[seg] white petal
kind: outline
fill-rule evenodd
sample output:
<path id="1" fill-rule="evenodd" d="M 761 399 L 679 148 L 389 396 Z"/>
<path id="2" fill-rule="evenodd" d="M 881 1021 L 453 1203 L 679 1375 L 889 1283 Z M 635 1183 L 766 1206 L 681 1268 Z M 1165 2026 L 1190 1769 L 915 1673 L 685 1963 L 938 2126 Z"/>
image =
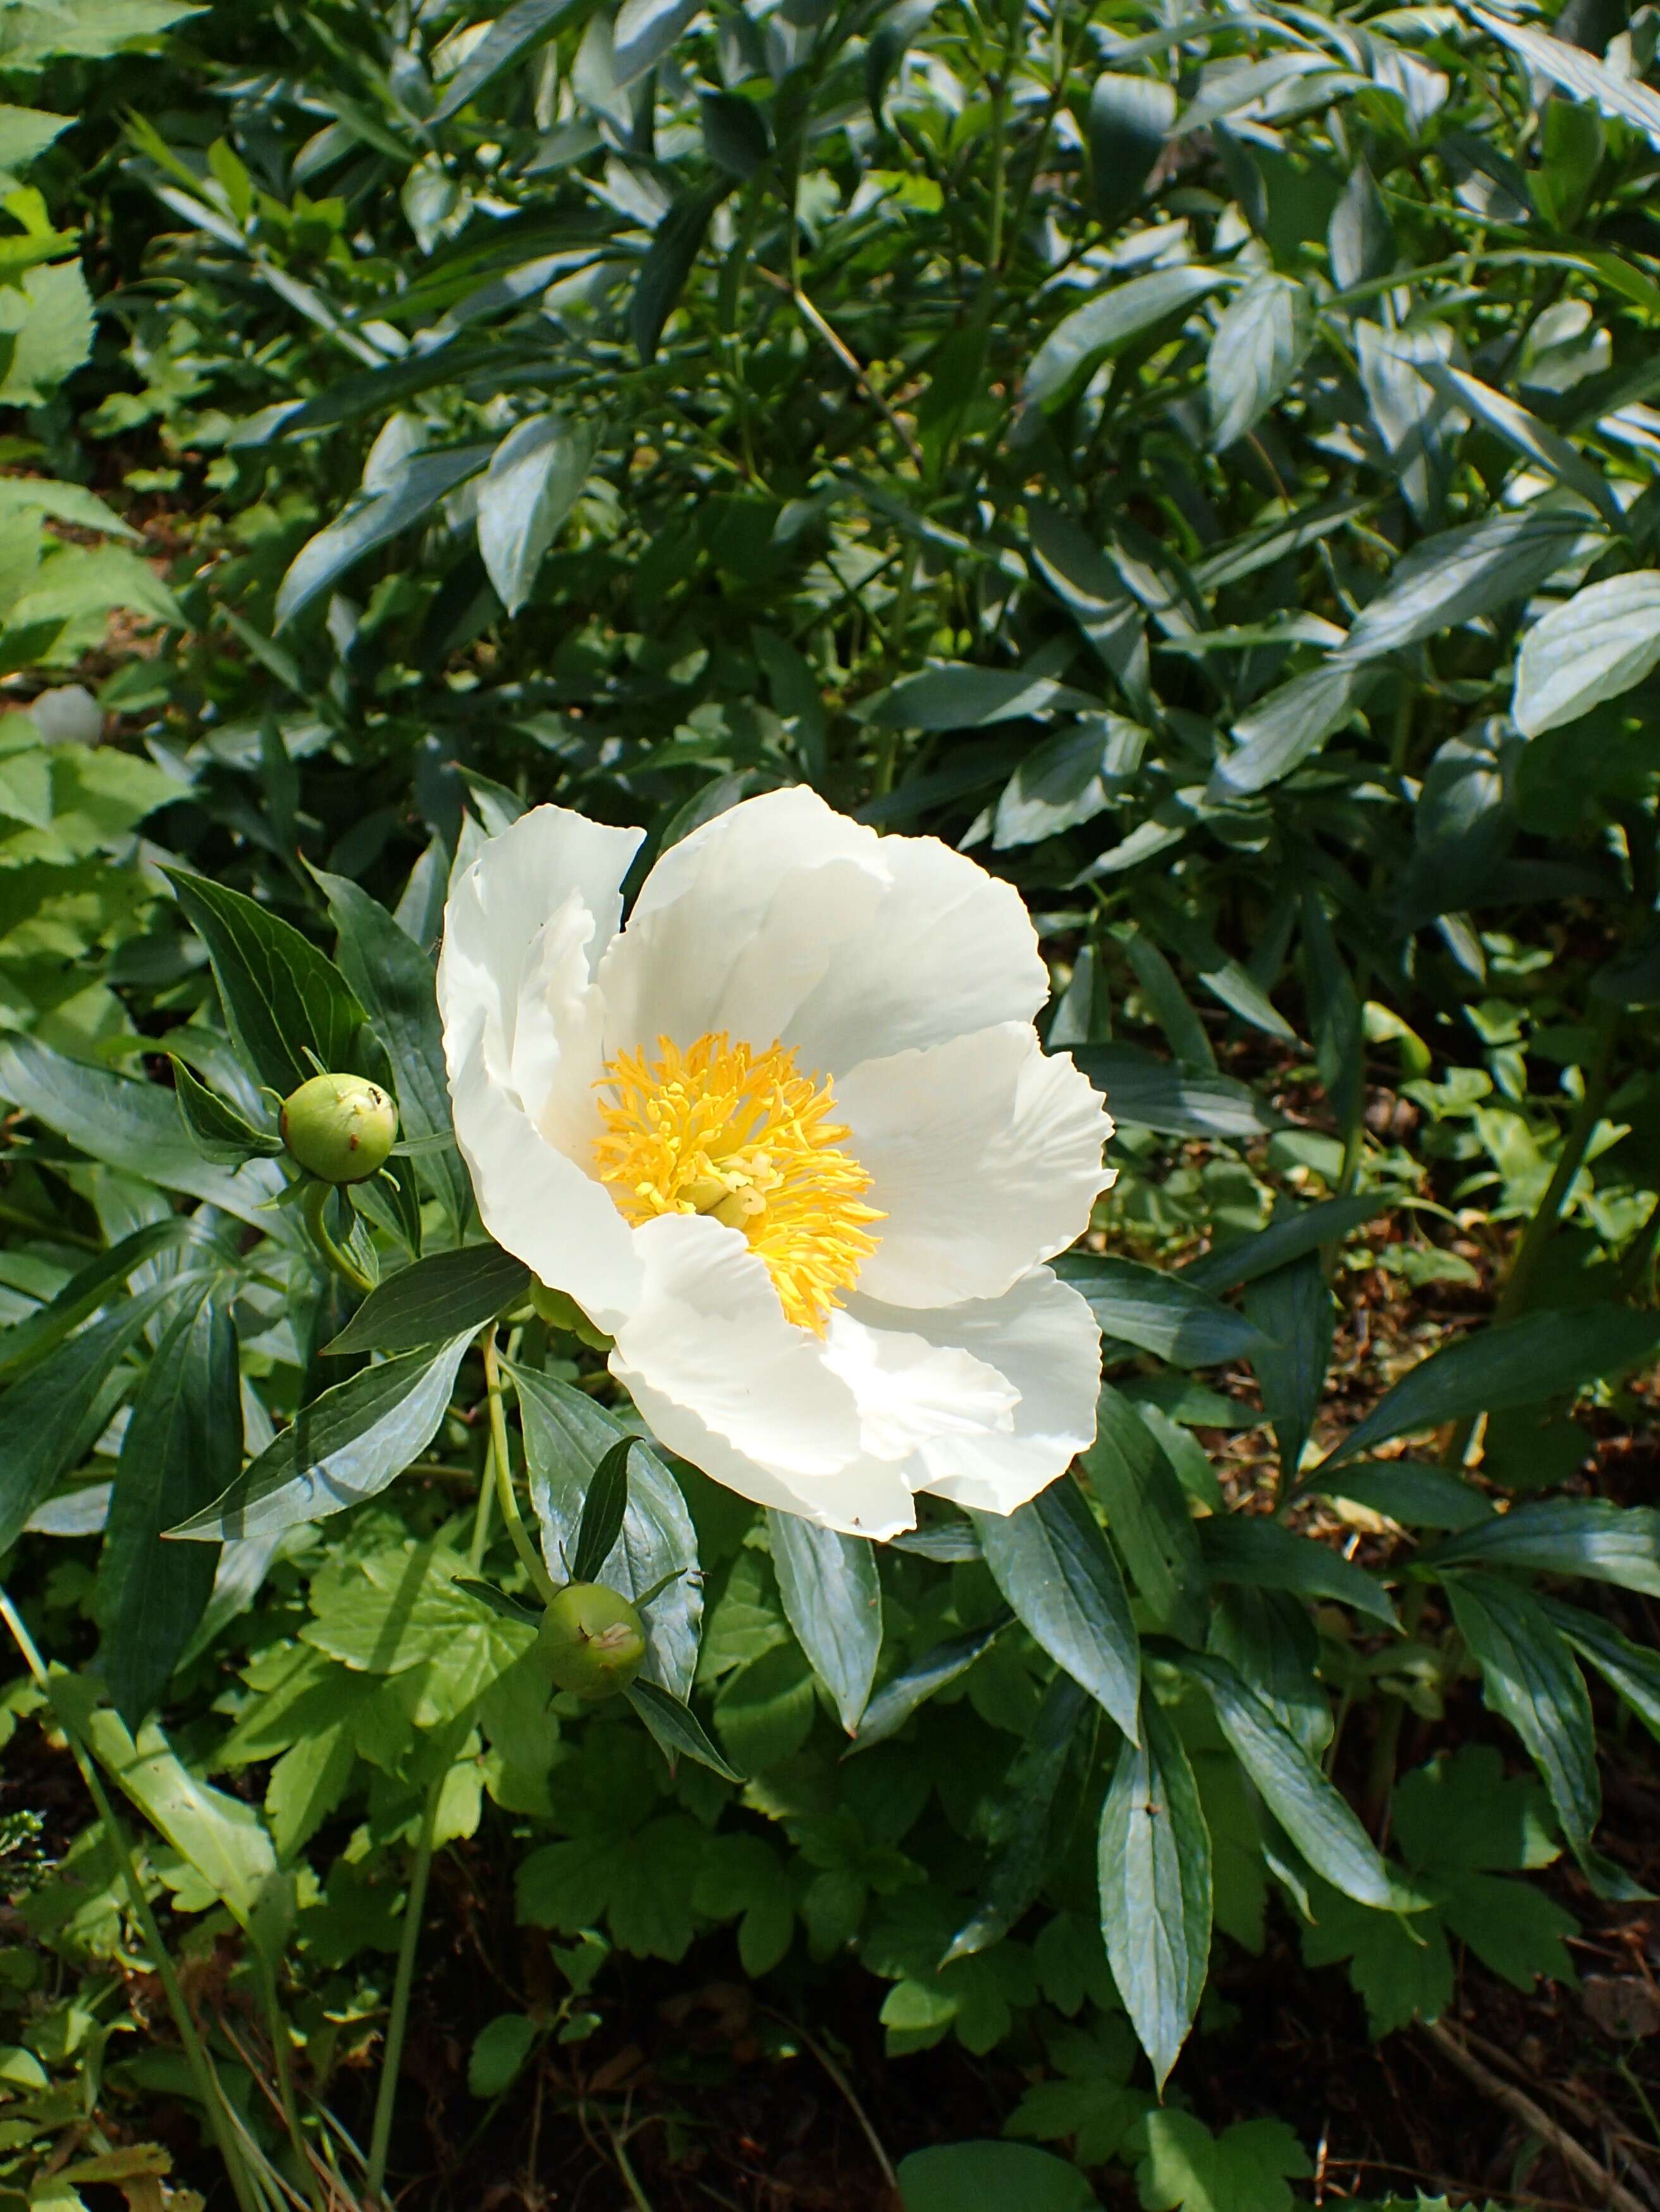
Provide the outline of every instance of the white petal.
<path id="1" fill-rule="evenodd" d="M 601 1012 L 589 977 L 593 957 L 620 918 L 620 883 L 639 841 L 639 832 L 609 830 L 557 807 L 538 808 L 489 845 L 452 890 L 436 983 L 458 1136 L 487 1230 L 548 1284 L 568 1291 L 602 1327 L 612 1328 L 635 1297 L 641 1271 L 629 1231 L 606 1192 L 541 1133 L 538 1116 L 554 1125 L 591 1110 Z"/>
<path id="2" fill-rule="evenodd" d="M 873 1297 L 902 1306 L 934 1307 L 1000 1295 L 1033 1266 L 1067 1248 L 1085 1230 L 1095 1198 L 1114 1178 L 1102 1165 L 1103 1146 L 1113 1128 L 1097 1093 L 1067 1054 L 1045 1055 L 1030 1023 L 1009 1023 L 934 1047 L 864 1062 L 836 1080 L 836 1115 L 852 1129 L 848 1149 L 874 1179 L 866 1201 L 884 1210 L 878 1249 L 861 1270 L 859 1290 Z"/>
<path id="3" fill-rule="evenodd" d="M 800 1048 L 802 1071 L 832 1074 L 865 1059 L 935 1042 L 1007 1020 L 1029 1020 L 1047 995 L 1048 978 L 1024 904 L 1014 889 L 933 839 L 884 837 L 838 815 L 800 786 L 740 803 L 674 846 L 652 870 L 626 927 L 605 957 L 599 977 L 607 1002 L 606 1052 L 635 1048 L 666 1034 L 684 1047 L 711 1030 L 761 1047 L 777 1038 Z"/>
<path id="4" fill-rule="evenodd" d="M 484 1025 L 477 1022 L 458 1060 L 447 1025 L 446 1039 L 457 1139 L 470 1170 L 483 1225 L 500 1245 L 526 1262 L 542 1282 L 568 1291 L 600 1327 L 615 1330 L 638 1297 L 642 1271 L 630 1231 L 605 1188 L 543 1136 L 508 1080 L 489 1064 Z"/>
<path id="5" fill-rule="evenodd" d="M 958 1347 L 933 1346 L 922 1336 L 895 1328 L 870 1326 L 844 1310 L 831 1315 L 827 1332 L 825 1363 L 853 1391 L 859 1405 L 862 1440 L 866 1453 L 883 1461 L 906 1461 L 929 1437 L 971 1436 L 988 1430 L 1012 1433 L 1018 1392 L 1000 1372 Z"/>
<path id="6" fill-rule="evenodd" d="M 868 1328 L 967 1353 L 978 1364 L 1000 1374 L 1018 1394 L 1011 1421 L 988 1422 L 973 1431 L 922 1435 L 903 1471 L 914 1489 L 940 1494 L 964 1506 L 1002 1514 L 1010 1513 L 1056 1479 L 1094 1437 L 1101 1367 L 1100 1332 L 1085 1300 L 1045 1267 L 1038 1267 L 1000 1297 L 940 1309 L 886 1309 L 861 1296 L 849 1301 L 848 1314 Z"/>
<path id="7" fill-rule="evenodd" d="M 635 1234 L 646 1274 L 639 1302 L 618 1328 L 611 1364 L 660 1440 L 739 1495 L 845 1531 L 880 1537 L 915 1524 L 909 1488 L 893 1467 L 861 1455 L 860 1418 L 852 1391 L 829 1369 L 821 1340 L 787 1322 L 766 1269 L 739 1233 L 703 1217 L 668 1215 L 648 1224 Z"/>

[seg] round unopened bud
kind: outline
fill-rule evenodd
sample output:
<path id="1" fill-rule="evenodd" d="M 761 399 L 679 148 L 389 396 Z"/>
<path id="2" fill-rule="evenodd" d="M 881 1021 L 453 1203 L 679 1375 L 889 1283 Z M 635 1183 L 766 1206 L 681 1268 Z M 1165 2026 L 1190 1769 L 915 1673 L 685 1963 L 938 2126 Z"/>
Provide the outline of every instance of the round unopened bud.
<path id="1" fill-rule="evenodd" d="M 377 1173 L 388 1158 L 397 1137 L 398 1122 L 396 1105 L 385 1091 L 366 1079 L 349 1074 L 321 1073 L 303 1083 L 283 1102 L 279 1118 L 280 1134 L 291 1157 L 305 1171 L 329 1183 L 345 1184 L 363 1181 Z"/>
<path id="2" fill-rule="evenodd" d="M 617 1591 L 596 1583 L 571 1583 L 557 1592 L 544 1614 L 538 1645 L 556 1686 L 590 1700 L 602 1699 L 623 1689 L 639 1672 L 645 1653 L 645 1628 L 636 1608 Z"/>

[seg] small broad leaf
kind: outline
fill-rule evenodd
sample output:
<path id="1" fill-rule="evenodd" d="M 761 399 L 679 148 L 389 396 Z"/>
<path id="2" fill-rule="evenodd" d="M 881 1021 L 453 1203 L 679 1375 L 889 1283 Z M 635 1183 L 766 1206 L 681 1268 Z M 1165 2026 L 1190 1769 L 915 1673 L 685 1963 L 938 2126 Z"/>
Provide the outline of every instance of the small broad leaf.
<path id="1" fill-rule="evenodd" d="M 1056 1263 L 1056 1272 L 1085 1298 L 1107 1338 L 1152 1352 L 1178 1366 L 1191 1368 L 1257 1357 L 1268 1349 L 1268 1340 L 1256 1325 L 1181 1277 L 1134 1261 L 1085 1253 L 1067 1255 Z"/>
<path id="2" fill-rule="evenodd" d="M 1140 2203 L 1152 2212 L 1293 2212 L 1295 2201 L 1287 2179 L 1309 2174 L 1309 2162 L 1292 2130 L 1279 2119 L 1257 2119 L 1235 2123 L 1216 2136 L 1190 2113 L 1165 2109 L 1148 2114 L 1145 2125 L 1145 2151 L 1136 2170 Z"/>
<path id="3" fill-rule="evenodd" d="M 449 80 L 431 118 L 434 125 L 442 124 L 456 114 L 508 67 L 520 61 L 550 37 L 563 18 L 572 12 L 577 0 L 516 0 L 489 27 Z"/>
<path id="4" fill-rule="evenodd" d="M 252 1157 L 280 1155 L 284 1147 L 276 1133 L 259 1131 L 234 1108 L 201 1081 L 182 1060 L 173 1057 L 173 1085 L 182 1120 L 193 1144 L 204 1158 L 234 1168 Z"/>
<path id="5" fill-rule="evenodd" d="M 524 2014 L 501 2014 L 488 2021 L 477 2033 L 468 2060 L 467 2080 L 468 2091 L 477 2099 L 493 2099 L 503 2094 L 518 2077 L 536 2042 L 538 2032 L 535 2022 Z"/>
<path id="6" fill-rule="evenodd" d="M 672 1765 L 679 1755 L 688 1756 L 730 1782 L 741 1784 L 745 1778 L 731 1766 L 711 1741 L 689 1706 L 658 1685 L 642 1677 L 626 1686 L 623 1693 Z"/>
<path id="7" fill-rule="evenodd" d="M 1200 299 L 1232 280 L 1225 272 L 1194 264 L 1182 265 L 1111 283 L 1100 295 L 1067 314 L 1040 346 L 1028 366 L 1023 392 L 1027 404 L 1046 408 L 1057 403 L 1085 380 L 1113 349 L 1174 317 L 1183 315 Z"/>
<path id="8" fill-rule="evenodd" d="M 1395 1880 L 1354 1813 L 1270 1708 L 1225 1662 L 1208 1655 L 1183 1651 L 1175 1655 L 1180 1666 L 1201 1682 L 1210 1696 L 1223 1733 L 1251 1781 L 1310 1867 L 1346 1895 L 1382 1911 L 1412 1911 L 1422 1902 Z"/>
<path id="9" fill-rule="evenodd" d="M 1102 1932 L 1116 1983 L 1152 2069 L 1160 2093 L 1189 2030 L 1207 1976 L 1212 1929 L 1211 1841 L 1190 1763 L 1177 1730 L 1153 1697 L 1143 1693 L 1138 1742 L 1125 1737 L 1103 1807 L 1098 1850 Z"/>
<path id="10" fill-rule="evenodd" d="M 629 1459 L 637 1447 L 635 1438 L 625 1436 L 611 1446 L 599 1461 L 586 1489 L 571 1565 L 572 1581 L 581 1583 L 595 1581 L 622 1531 L 628 1504 Z"/>
<path id="11" fill-rule="evenodd" d="M 450 492 L 488 465 L 494 447 L 488 441 L 434 452 L 417 451 L 396 463 L 383 480 L 357 494 L 337 518 L 301 547 L 282 580 L 275 606 L 276 627 L 280 630 L 367 555 L 429 514 Z"/>
<path id="12" fill-rule="evenodd" d="M 1323 1464 L 1336 1467 L 1395 1436 L 1420 1431 L 1486 1412 L 1536 1404 L 1637 1364 L 1660 1346 L 1660 1317 L 1631 1310 L 1595 1307 L 1529 1315 L 1518 1322 L 1487 1328 L 1431 1355 L 1392 1388 Z"/>
<path id="13" fill-rule="evenodd" d="M 1268 788 L 1316 750 L 1354 715 L 1361 679 L 1353 666 L 1335 660 L 1291 679 L 1254 703 L 1232 727 L 1233 750 L 1219 761 L 1210 788 L 1218 799 L 1253 793 Z"/>
<path id="14" fill-rule="evenodd" d="M 167 870 L 186 916 L 206 944 L 233 1037 L 263 1082 L 285 1097 L 316 1072 L 305 1055 L 309 1050 L 323 1069 L 336 1073 L 362 1073 L 357 1062 L 367 1015 L 337 968 L 300 932 L 242 893 L 179 869 Z"/>
<path id="15" fill-rule="evenodd" d="M 344 1329 L 323 1348 L 328 1354 L 410 1352 L 479 1328 L 526 1297 L 531 1282 L 528 1267 L 495 1244 L 486 1243 L 429 1255 L 381 1281 L 363 1302 Z"/>
<path id="16" fill-rule="evenodd" d="M 1091 93 L 1086 126 L 1091 179 L 1097 211 L 1103 223 L 1112 226 L 1136 203 L 1162 151 L 1176 117 L 1177 98 L 1175 88 L 1160 78 L 1104 70 L 1098 76 Z"/>
<path id="17" fill-rule="evenodd" d="M 1076 1483 L 1064 1475 L 1011 1515 L 972 1514 L 986 1562 L 1002 1595 L 1041 1648 L 1099 1702 L 1128 1735 L 1136 1731 L 1140 1680 L 1140 1647 L 1123 1583 L 1114 1555 Z"/>
<path id="18" fill-rule="evenodd" d="M 1526 598 L 1566 559 L 1576 543 L 1594 528 L 1583 514 L 1543 506 L 1493 512 L 1481 520 L 1425 539 L 1398 562 L 1378 593 L 1361 609 L 1341 652 L 1345 661 L 1358 662 L 1402 649 Z"/>
<path id="19" fill-rule="evenodd" d="M 868 1540 L 820 1528 L 798 1516 L 773 1510 L 767 1516 L 770 1547 L 787 1620 L 818 1677 L 830 1692 L 845 1731 L 854 1735 L 869 1699 L 882 1640 L 881 1588 L 873 1545 Z"/>
<path id="20" fill-rule="evenodd" d="M 1660 661 L 1660 571 L 1647 569 L 1609 578 L 1584 587 L 1550 610 L 1525 632 L 1517 661 L 1512 714 L 1517 727 L 1529 738 L 1572 722 L 1606 700 L 1619 696 L 1643 680 Z"/>
<path id="21" fill-rule="evenodd" d="M 1078 2166 L 1033 2145 L 988 2140 L 935 2146 L 912 2153 L 901 2161 L 897 2173 L 902 2212 L 1099 2212 L 1099 2201 Z"/>
<path id="22" fill-rule="evenodd" d="M 47 1690 L 52 1705 L 74 1732 L 90 1745 L 100 1766 L 245 1928 L 258 1910 L 262 1896 L 277 1873 L 276 1855 L 269 1835 L 253 1807 L 204 1783 L 181 1764 L 160 1729 L 150 1723 L 134 1738 L 112 1711 L 96 1706 L 96 1687 L 88 1678 L 54 1671 Z"/>
<path id="23" fill-rule="evenodd" d="M 292 1424 L 210 1504 L 165 1534 L 199 1540 L 260 1536 L 327 1516 L 380 1492 L 425 1449 L 440 1427 L 450 1401 L 460 1363 L 472 1339 L 471 1331 L 435 1348 L 409 1352 L 370 1367 L 325 1391 L 300 1411 Z"/>
<path id="24" fill-rule="evenodd" d="M 520 422 L 496 447 L 479 490 L 477 527 L 479 548 L 489 578 L 509 615 L 516 614 L 527 600 L 542 559 L 584 489 L 598 446 L 597 428 L 575 425 L 562 415 L 550 413 Z"/>
<path id="25" fill-rule="evenodd" d="M 1247 434 L 1288 388 L 1312 345 L 1315 326 L 1311 304 L 1305 289 L 1293 279 L 1268 270 L 1254 277 L 1226 307 L 1219 322 L 1207 359 L 1207 382 L 1214 446 L 1219 452 Z"/>

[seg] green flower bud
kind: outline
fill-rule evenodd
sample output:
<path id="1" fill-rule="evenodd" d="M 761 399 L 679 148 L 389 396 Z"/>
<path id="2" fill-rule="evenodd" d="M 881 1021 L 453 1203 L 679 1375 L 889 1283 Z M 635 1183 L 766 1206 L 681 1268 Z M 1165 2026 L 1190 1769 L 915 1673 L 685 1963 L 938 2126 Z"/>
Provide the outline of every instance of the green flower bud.
<path id="1" fill-rule="evenodd" d="M 601 1331 L 598 1330 L 568 1293 L 549 1286 L 532 1276 L 531 1289 L 531 1305 L 535 1314 L 550 1326 L 575 1334 L 583 1342 L 596 1349 L 609 1349 L 611 1340 Z"/>
<path id="2" fill-rule="evenodd" d="M 574 1583 L 558 1591 L 548 1607 L 540 1628 L 538 1646 L 556 1686 L 589 1700 L 601 1699 L 623 1690 L 638 1674 L 645 1653 L 645 1632 L 640 1614 L 629 1601 L 605 1585 Z"/>
<path id="3" fill-rule="evenodd" d="M 301 1085 L 283 1104 L 279 1118 L 280 1134 L 291 1157 L 303 1170 L 324 1182 L 337 1184 L 356 1183 L 375 1175 L 386 1162 L 397 1137 L 398 1121 L 396 1105 L 385 1091 L 365 1079 L 348 1074 L 322 1073 Z"/>

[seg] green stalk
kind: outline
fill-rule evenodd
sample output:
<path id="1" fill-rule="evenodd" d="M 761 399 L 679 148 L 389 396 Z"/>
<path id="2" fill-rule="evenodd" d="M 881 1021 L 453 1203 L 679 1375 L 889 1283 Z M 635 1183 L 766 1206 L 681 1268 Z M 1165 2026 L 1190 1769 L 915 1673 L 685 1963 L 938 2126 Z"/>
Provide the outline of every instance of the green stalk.
<path id="1" fill-rule="evenodd" d="M 370 2208 L 386 2204 L 385 2183 L 415 1968 L 435 1847 L 435 1829 L 443 1789 L 457 1745 L 455 1729 L 465 1729 L 471 1721 L 471 1712 L 460 1717 L 446 1740 L 448 1749 L 428 1789 L 404 1908 L 391 2007 L 373 2120 L 365 2196 Z"/>
<path id="2" fill-rule="evenodd" d="M 210 2059 L 200 2036 L 137 1869 L 127 1838 L 103 1784 L 93 1754 L 65 1714 L 52 1706 L 112 1847 L 129 1901 L 155 1966 L 195 2087 L 241 2212 L 263 2212 L 263 2197 L 248 2170 L 230 2123 L 231 2117 Z M 49 1696 L 48 1669 L 7 1591 L 0 1586 L 0 1612 L 37 1686 Z"/>
<path id="3" fill-rule="evenodd" d="M 488 1395 L 496 1494 L 516 1553 L 533 1586 L 544 1603 L 550 1603 L 557 1591 L 524 1522 L 513 1486 L 508 1435 L 494 1327 L 483 1338 L 483 1352 Z"/>
<path id="4" fill-rule="evenodd" d="M 301 1202 L 302 1215 L 310 1236 L 329 1266 L 357 1291 L 367 1296 L 376 1285 L 334 1237 L 326 1223 L 326 1208 L 336 1186 L 313 1179 Z"/>

